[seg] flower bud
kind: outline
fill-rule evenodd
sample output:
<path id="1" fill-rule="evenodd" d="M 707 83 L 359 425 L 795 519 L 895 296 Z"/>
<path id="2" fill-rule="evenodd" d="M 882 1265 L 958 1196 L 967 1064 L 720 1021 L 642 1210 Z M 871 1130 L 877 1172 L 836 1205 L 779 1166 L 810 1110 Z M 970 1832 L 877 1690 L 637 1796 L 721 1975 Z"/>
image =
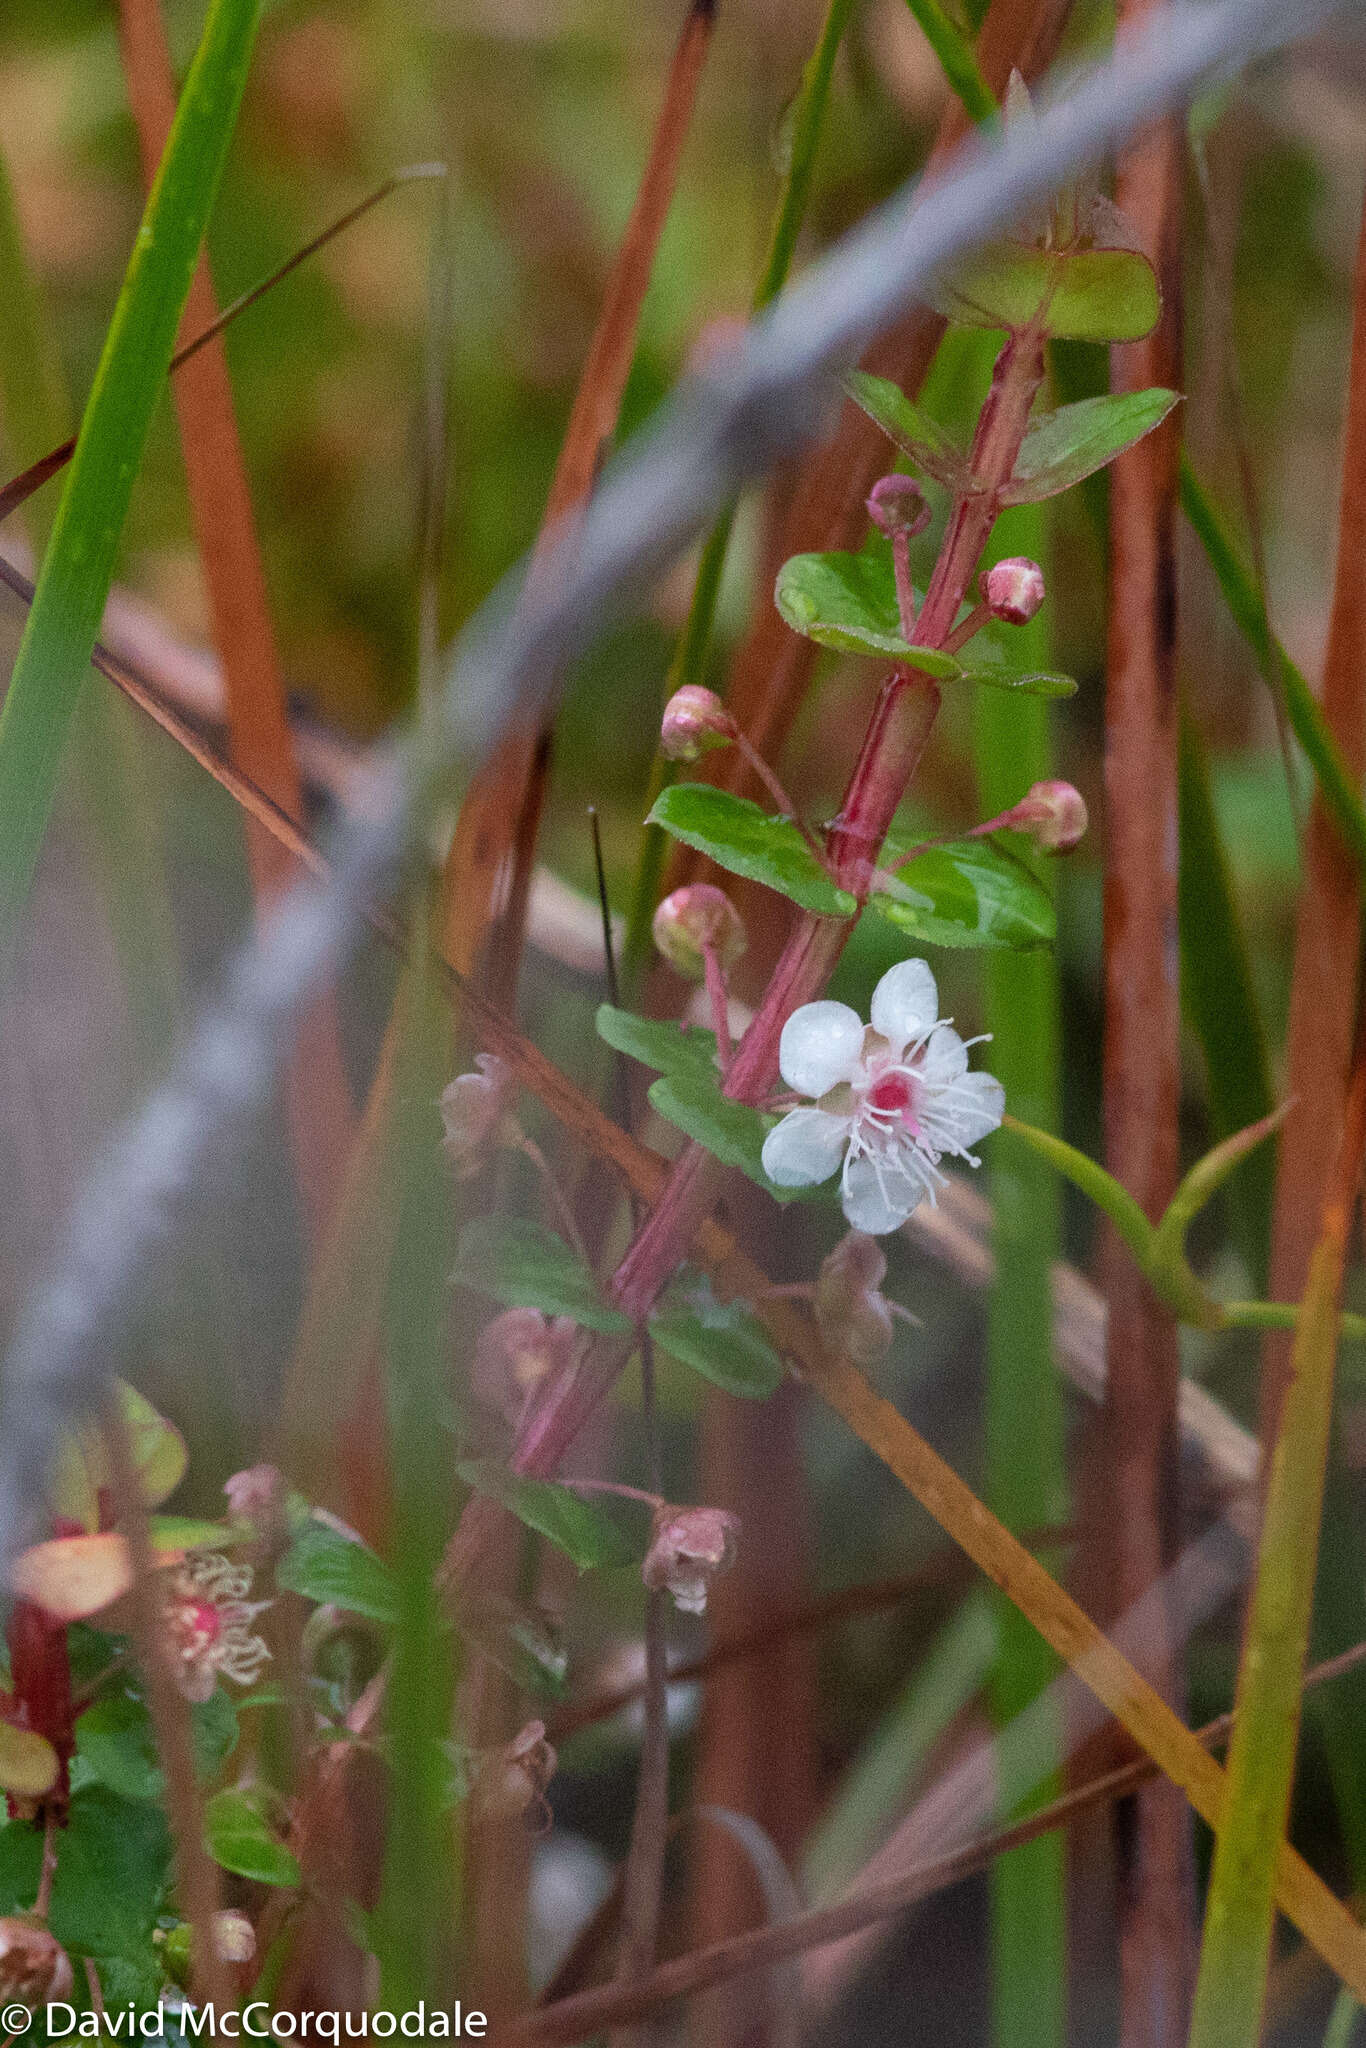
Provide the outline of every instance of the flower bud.
<path id="1" fill-rule="evenodd" d="M 882 477 L 874 486 L 865 502 L 870 519 L 885 535 L 902 532 L 912 537 L 923 531 L 930 521 L 931 509 L 920 488 L 911 477 L 899 472 Z"/>
<path id="2" fill-rule="evenodd" d="M 655 912 L 651 928 L 657 950 L 681 975 L 700 980 L 704 971 L 704 948 L 711 946 L 724 971 L 746 951 L 747 940 L 744 925 L 738 912 L 723 891 L 711 884 L 695 883 L 676 890 L 662 900 Z"/>
<path id="3" fill-rule="evenodd" d="M 0 1917 L 0 2002 L 15 2002 L 32 2007 L 66 2000 L 72 1991 L 73 1975 L 68 1956 L 45 1926 L 22 1915 Z"/>
<path id="4" fill-rule="evenodd" d="M 1037 614 L 1044 600 L 1045 588 L 1043 574 L 1038 564 L 1026 558 L 1016 557 L 1001 561 L 988 570 L 982 582 L 981 591 L 983 601 L 993 617 L 1013 625 L 1024 625 Z"/>
<path id="5" fill-rule="evenodd" d="M 545 1794 L 557 1768 L 557 1753 L 547 1739 L 544 1722 L 535 1720 L 528 1722 L 509 1743 L 475 1758 L 472 1793 L 475 1810 L 480 1819 L 502 1819 L 520 1817 L 539 1807 L 549 1819 Z"/>
<path id="6" fill-rule="evenodd" d="M 1012 821 L 1030 830 L 1042 849 L 1052 852 L 1070 852 L 1080 841 L 1088 828 L 1088 813 L 1083 797 L 1071 784 L 1060 780 L 1046 780 L 1034 784 L 1015 809 Z"/>
<path id="7" fill-rule="evenodd" d="M 719 697 L 710 689 L 696 685 L 687 685 L 675 692 L 665 707 L 661 727 L 660 749 L 669 760 L 693 763 L 705 752 L 726 747 L 732 743 L 735 733 L 734 724 Z"/>
<path id="8" fill-rule="evenodd" d="M 221 1910 L 214 1913 L 212 1923 L 214 1948 L 221 1961 L 231 1964 L 240 1964 L 253 1961 L 256 1951 L 256 1934 L 251 1922 L 243 1912 L 233 1910 Z"/>
<path id="9" fill-rule="evenodd" d="M 821 1336 L 828 1348 L 864 1369 L 878 1362 L 890 1349 L 893 1339 L 893 1320 L 889 1306 L 879 1291 L 886 1274 L 886 1259 L 874 1237 L 851 1230 L 822 1262 L 815 1287 L 814 1309 Z"/>
<path id="10" fill-rule="evenodd" d="M 526 1307 L 512 1307 L 495 1316 L 481 1331 L 476 1341 L 471 1385 L 477 1399 L 515 1424 L 522 1412 L 528 1396 L 555 1372 L 567 1369 L 572 1361 L 578 1326 L 566 1315 L 548 1319 L 541 1311 Z"/>
<path id="11" fill-rule="evenodd" d="M 270 1524 L 279 1519 L 286 1489 L 282 1473 L 273 1465 L 261 1463 L 230 1476 L 223 1487 L 232 1519 L 259 1524 Z"/>
<path id="12" fill-rule="evenodd" d="M 735 1514 L 709 1507 L 684 1508 L 665 1506 L 656 1512 L 651 1543 L 642 1564 L 642 1577 L 649 1590 L 669 1590 L 679 1611 L 697 1614 L 704 1613 L 711 1582 L 733 1565 L 740 1524 Z"/>
<path id="13" fill-rule="evenodd" d="M 439 1102 L 444 1128 L 443 1147 L 459 1178 L 468 1179 L 478 1172 L 491 1145 L 495 1142 L 515 1086 L 510 1069 L 495 1054 L 478 1054 L 474 1071 L 458 1075 L 443 1092 Z"/>

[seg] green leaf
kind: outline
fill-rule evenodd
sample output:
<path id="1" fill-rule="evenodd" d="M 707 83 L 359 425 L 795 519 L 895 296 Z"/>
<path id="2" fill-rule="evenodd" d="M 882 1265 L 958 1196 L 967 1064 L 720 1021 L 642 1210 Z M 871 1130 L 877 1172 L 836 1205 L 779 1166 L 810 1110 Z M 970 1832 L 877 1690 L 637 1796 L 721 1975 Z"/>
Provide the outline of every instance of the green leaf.
<path id="1" fill-rule="evenodd" d="M 597 1506 L 560 1484 L 518 1475 L 491 1459 L 461 1462 L 457 1468 L 460 1477 L 475 1490 L 496 1500 L 525 1525 L 555 1544 L 582 1570 L 630 1562 L 635 1553 L 617 1525 Z"/>
<path id="2" fill-rule="evenodd" d="M 936 649 L 912 647 L 902 633 L 892 569 L 884 551 L 871 549 L 855 553 L 842 552 L 801 554 L 788 559 L 779 571 L 774 598 L 779 613 L 794 630 L 824 646 L 837 650 L 910 663 L 937 678 L 950 679 L 961 673 L 957 659 Z"/>
<path id="3" fill-rule="evenodd" d="M 530 1221 L 499 1215 L 474 1219 L 461 1231 L 452 1279 L 507 1305 L 536 1308 L 547 1314 L 568 1316 L 583 1327 L 613 1334 L 631 1330 L 631 1321 L 605 1302 L 589 1269 L 564 1241 Z"/>
<path id="4" fill-rule="evenodd" d="M 568 1656 L 558 1630 L 550 1617 L 524 1609 L 507 1598 L 485 1593 L 475 1605 L 461 1604 L 460 1632 L 481 1649 L 526 1692 L 535 1697 L 561 1699 L 567 1690 Z"/>
<path id="5" fill-rule="evenodd" d="M 858 907 L 852 895 L 836 886 L 792 822 L 766 815 L 757 804 L 708 785 L 683 783 L 662 791 L 646 822 L 659 825 L 684 843 L 703 852 L 723 868 L 770 887 L 816 915 L 851 917 Z"/>
<path id="6" fill-rule="evenodd" d="M 942 483 L 952 486 L 966 473 L 967 457 L 952 436 L 889 380 L 856 369 L 841 379 L 848 395 L 923 472 Z"/>
<path id="7" fill-rule="evenodd" d="M 660 1347 L 716 1385 L 737 1396 L 754 1399 L 767 1399 L 784 1380 L 783 1364 L 753 1312 L 740 1299 L 724 1304 L 717 1299 L 707 1275 L 695 1274 L 673 1283 L 650 1320 L 651 1332 Z"/>
<path id="8" fill-rule="evenodd" d="M 253 1540 L 253 1531 L 247 1525 L 177 1516 L 150 1516 L 148 1524 L 149 1537 L 154 1550 L 205 1550 L 221 1552 Z"/>
<path id="9" fill-rule="evenodd" d="M 869 905 L 916 941 L 954 947 L 997 947 L 1030 949 L 1051 945 L 1057 928 L 1052 898 L 1028 866 L 1005 846 L 990 839 L 965 840 L 927 850 L 879 883 Z M 882 858 L 890 869 L 902 850 L 889 844 Z"/>
<path id="10" fill-rule="evenodd" d="M 100 361 L 0 718 L 0 963 L 9 960 L 48 821 L 67 733 L 79 699 L 110 586 L 134 484 L 238 111 L 257 23 L 259 0 L 213 0 L 138 234 Z"/>
<path id="11" fill-rule="evenodd" d="M 1160 297 L 1153 268 L 1142 254 L 1122 248 L 1057 251 L 1051 252 L 1006 241 L 981 252 L 946 280 L 935 299 L 939 310 L 967 325 L 1023 329 L 1043 313 L 1043 331 L 1052 338 L 1105 342 L 1140 339 L 1152 330 L 1160 313 Z"/>
<path id="12" fill-rule="evenodd" d="M 769 1126 L 762 1113 L 750 1106 L 733 1101 L 723 1095 L 718 1080 L 691 1073 L 666 1074 L 652 1084 L 647 1098 L 659 1114 L 706 1148 L 725 1165 L 737 1168 L 780 1201 L 795 1191 L 775 1189 L 763 1171 L 761 1161 L 762 1146 Z"/>
<path id="13" fill-rule="evenodd" d="M 1137 392 L 1097 396 L 1058 408 L 1032 423 L 1025 436 L 1012 477 L 1001 497 L 1006 506 L 1037 501 L 1060 493 L 1100 469 L 1155 428 L 1179 401 L 1180 394 L 1159 387 Z"/>
<path id="14" fill-rule="evenodd" d="M 675 1022 L 647 1019 L 605 1003 L 596 1012 L 596 1029 L 611 1048 L 660 1073 L 694 1073 L 715 1077 L 718 1073 L 715 1033 L 695 1026 L 684 1028 Z"/>
<path id="15" fill-rule="evenodd" d="M 99 1954 L 130 1952 L 149 1940 L 169 1874 L 171 1843 L 165 1817 L 157 1802 L 124 1800 L 102 1786 L 90 1786 L 74 1794 L 54 1881 L 49 1924 L 55 1937 L 65 1946 Z"/>
<path id="16" fill-rule="evenodd" d="M 72 1766 L 73 1786 L 98 1785 L 127 1800 L 160 1800 L 164 1789 L 150 1718 L 144 1703 L 123 1692 L 96 1702 L 77 1719 L 75 1730 L 77 1747 Z"/>
<path id="17" fill-rule="evenodd" d="M 202 1779 L 211 1778 L 235 1749 L 239 1735 L 237 1702 L 219 1685 L 206 1701 L 193 1703 L 191 1710 L 191 1731 L 196 1773 Z"/>
<path id="18" fill-rule="evenodd" d="M 779 573 L 775 595 L 779 612 L 794 629 L 830 648 L 894 660 L 944 681 L 969 681 L 1046 697 L 1064 697 L 1076 693 L 1073 679 L 1051 672 L 1018 667 L 1009 661 L 969 651 L 962 659 L 939 650 L 914 646 L 901 636 L 891 564 L 881 552 L 872 548 L 857 554 L 814 554 L 791 557 Z"/>
<path id="19" fill-rule="evenodd" d="M 222 1790 L 207 1802 L 204 1817 L 204 1843 L 211 1856 L 225 1871 L 269 1885 L 291 1887 L 302 1882 L 298 1860 L 279 1838 L 268 1818 L 270 1795 L 254 1788 Z"/>
<path id="20" fill-rule="evenodd" d="M 396 1620 L 396 1596 L 391 1574 L 383 1561 L 360 1540 L 351 1538 L 312 1517 L 303 1524 L 276 1568 L 276 1584 L 283 1590 L 292 1591 L 319 1604 L 335 1605 L 369 1619 L 388 1624 Z"/>

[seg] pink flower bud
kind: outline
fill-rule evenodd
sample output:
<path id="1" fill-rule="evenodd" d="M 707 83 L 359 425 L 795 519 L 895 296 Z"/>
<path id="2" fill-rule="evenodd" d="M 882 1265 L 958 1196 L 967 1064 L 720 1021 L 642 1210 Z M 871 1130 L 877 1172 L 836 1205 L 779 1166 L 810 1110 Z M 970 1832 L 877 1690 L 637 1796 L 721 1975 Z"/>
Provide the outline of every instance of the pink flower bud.
<path id="1" fill-rule="evenodd" d="M 1026 558 L 1008 558 L 990 568 L 983 579 L 981 589 L 983 601 L 993 617 L 1016 626 L 1026 623 L 1036 615 L 1044 601 L 1045 589 L 1043 574 L 1038 564 Z"/>
<path id="2" fill-rule="evenodd" d="M 0 1918 L 0 2000 L 33 2007 L 66 2000 L 72 1991 L 73 1975 L 69 1957 L 45 1926 L 20 1914 Z"/>
<path id="3" fill-rule="evenodd" d="M 214 1913 L 212 1923 L 214 1948 L 220 1960 L 232 1964 L 246 1963 L 254 1959 L 256 1951 L 256 1935 L 251 1922 L 242 1912 L 234 1910 L 221 1910 Z"/>
<path id="4" fill-rule="evenodd" d="M 475 1810 L 481 1819 L 518 1818 L 539 1807 L 549 1820 L 545 1794 L 557 1768 L 557 1753 L 546 1738 L 545 1723 L 536 1720 L 527 1723 L 508 1744 L 479 1756 L 474 1764 L 472 1794 Z"/>
<path id="5" fill-rule="evenodd" d="M 1060 780 L 1046 780 L 1035 784 L 1015 808 L 1012 820 L 1031 831 L 1042 849 L 1053 852 L 1070 852 L 1080 841 L 1088 828 L 1088 813 L 1083 797 L 1071 784 Z"/>
<path id="6" fill-rule="evenodd" d="M 471 1383 L 476 1399 L 515 1424 L 523 1411 L 527 1397 L 552 1375 L 568 1368 L 572 1361 L 579 1327 L 566 1315 L 548 1319 L 541 1311 L 525 1307 L 512 1307 L 495 1316 L 481 1331 L 476 1341 Z"/>
<path id="7" fill-rule="evenodd" d="M 732 743 L 735 735 L 734 724 L 719 697 L 711 689 L 689 684 L 675 692 L 665 707 L 661 727 L 661 750 L 669 760 L 693 763 L 705 752 L 726 747 Z"/>
<path id="8" fill-rule="evenodd" d="M 893 1320 L 889 1306 L 879 1291 L 886 1274 L 886 1260 L 875 1238 L 851 1230 L 822 1262 L 815 1288 L 814 1305 L 818 1326 L 827 1348 L 864 1368 L 874 1365 L 890 1349 L 893 1339 Z"/>
<path id="9" fill-rule="evenodd" d="M 705 1507 L 685 1508 L 664 1506 L 656 1513 L 651 1544 L 642 1564 L 642 1577 L 649 1590 L 668 1590 L 681 1611 L 698 1614 L 704 1613 L 711 1583 L 733 1565 L 740 1524 L 736 1516 L 726 1511 Z"/>
<path id="10" fill-rule="evenodd" d="M 918 485 L 907 475 L 896 473 L 882 477 L 874 486 L 865 503 L 871 520 L 887 535 L 902 532 L 912 537 L 923 531 L 930 521 L 931 509 Z"/>
<path id="11" fill-rule="evenodd" d="M 459 1178 L 466 1179 L 478 1172 L 497 1135 L 513 1092 L 514 1078 L 505 1063 L 495 1055 L 485 1053 L 476 1057 L 475 1071 L 459 1075 L 445 1088 L 439 1102 L 444 1128 L 443 1146 Z"/>
<path id="12" fill-rule="evenodd" d="M 230 1514 L 235 1519 L 259 1524 L 276 1522 L 280 1514 L 285 1492 L 285 1482 L 279 1469 L 269 1464 L 261 1463 L 234 1474 L 223 1484 Z"/>
<path id="13" fill-rule="evenodd" d="M 746 951 L 747 939 L 742 918 L 723 891 L 711 884 L 699 883 L 678 888 L 662 900 L 653 916 L 652 931 L 657 950 L 680 974 L 699 980 L 704 972 L 704 948 L 711 946 L 724 971 Z"/>

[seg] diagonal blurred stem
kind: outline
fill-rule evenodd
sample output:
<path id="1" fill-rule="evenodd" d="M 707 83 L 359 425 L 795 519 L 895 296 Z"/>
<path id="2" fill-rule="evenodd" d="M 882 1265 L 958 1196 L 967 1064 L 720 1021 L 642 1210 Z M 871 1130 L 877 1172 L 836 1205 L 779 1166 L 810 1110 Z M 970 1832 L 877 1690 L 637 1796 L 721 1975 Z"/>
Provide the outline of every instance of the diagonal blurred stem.
<path id="1" fill-rule="evenodd" d="M 1271 1956 L 1276 1856 L 1284 1841 L 1292 1788 L 1317 1561 L 1334 1392 L 1338 1318 L 1350 1231 L 1366 1152 L 1366 1012 L 1360 1022 L 1339 1147 L 1324 1200 L 1285 1392 L 1278 1413 L 1255 1580 L 1246 1624 L 1222 1808 L 1218 1823 L 1189 2048 L 1243 2048 L 1260 2037 Z"/>
<path id="2" fill-rule="evenodd" d="M 1111 466 L 1105 789 L 1106 804 L 1103 1111 L 1106 1165 L 1154 1222 L 1166 1208 L 1179 1175 L 1179 988 L 1172 939 L 1177 919 L 1176 499 L 1180 429 L 1171 418 Z M 1107 1385 L 1097 1457 L 1106 1507 L 1101 1535 L 1110 1613 L 1121 1613 L 1162 1578 L 1177 1549 L 1177 1396 L 1180 1373 L 1175 1325 L 1108 1230 L 1102 1254 L 1108 1304 Z M 1193 1968 L 1193 1855 L 1189 1814 L 1173 1787 L 1159 1783 L 1140 1792 L 1115 1841 L 1120 1863 L 1121 2048 L 1176 2048 L 1184 2040 Z M 1183 126 L 1169 119 L 1129 147 L 1116 166 L 1116 199 L 1157 269 L 1164 310 L 1149 338 L 1112 349 L 1111 389 L 1181 388 Z M 1179 1710 L 1183 1695 L 1180 1617 L 1169 1615 L 1169 1651 L 1154 1662 L 1156 1688 Z M 1163 20 L 1167 0 L 1120 0 L 1117 32 L 1122 41 L 1142 22 Z"/>

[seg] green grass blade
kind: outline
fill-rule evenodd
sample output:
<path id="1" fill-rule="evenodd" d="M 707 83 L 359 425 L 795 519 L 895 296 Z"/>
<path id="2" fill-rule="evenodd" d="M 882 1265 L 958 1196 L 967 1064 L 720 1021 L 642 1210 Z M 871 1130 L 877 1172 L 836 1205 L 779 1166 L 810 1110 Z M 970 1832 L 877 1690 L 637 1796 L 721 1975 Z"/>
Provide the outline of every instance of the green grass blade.
<path id="1" fill-rule="evenodd" d="M 1001 1131 L 993 1144 L 989 1165 L 996 1275 L 989 1302 L 986 1425 L 987 1499 L 1015 1532 L 1066 1520 L 1065 1432 L 1060 1378 L 1053 1359 L 1051 1269 L 1061 1246 L 1060 1183 L 1052 1165 L 1014 1133 Z M 1002 2048 L 1060 2048 L 1066 2037 L 1067 1944 L 1063 1839 L 1050 1833 L 995 1861 L 991 1872 L 992 2033 Z M 1000 952 L 989 954 L 985 967 L 991 1063 L 1014 1113 L 1031 1122 L 1056 1129 L 1061 1111 L 1060 989 L 1055 954 Z M 1033 782 L 1053 775 L 1047 705 L 1036 699 L 979 689 L 973 707 L 979 806 L 988 817 L 1010 806 Z M 1004 1732 L 1056 1676 L 1057 1661 L 1032 1626 L 1009 1601 L 998 1604 L 999 1651 L 989 1689 L 994 1722 Z M 1047 526 L 1042 510 L 1031 505 L 1005 514 L 992 540 L 994 554 L 1023 554 L 1046 562 Z M 1021 630 L 1012 644 L 1026 658 L 1047 654 L 1046 634 L 1041 621 Z M 1008 1745 L 1002 1747 L 1000 1818 L 1015 1816 Z M 1051 1777 L 1030 1791 L 1030 1804 L 1053 1797 L 1059 1784 Z M 1043 883 L 1051 884 L 1047 861 L 1031 862 Z M 1064 1735 L 1058 1723 L 1055 1753 L 1063 1755 Z"/>
<path id="2" fill-rule="evenodd" d="M 1183 709 L 1180 732 L 1179 793 L 1180 832 L 1179 915 L 1182 990 L 1186 1011 L 1200 1040 L 1206 1062 L 1210 1119 L 1215 1137 L 1221 1141 L 1270 1115 L 1273 1105 L 1269 1065 L 1247 953 L 1234 901 L 1229 865 L 1211 795 L 1208 767 L 1200 735 Z M 1274 1186 L 1274 1150 L 1266 1146 L 1247 1159 L 1229 1185 L 1227 1199 L 1232 1227 L 1255 1289 L 1260 1292 L 1266 1283 Z"/>
<path id="3" fill-rule="evenodd" d="M 1353 860 L 1366 876 L 1366 814 L 1356 784 L 1306 679 L 1273 633 L 1262 598 L 1213 503 L 1183 455 L 1180 481 L 1181 505 L 1210 562 L 1232 616 L 1252 650 L 1270 690 L 1284 705 L 1286 717 L 1313 769 L 1324 804 Z"/>
<path id="4" fill-rule="evenodd" d="M 87 667 L 112 579 L 131 493 L 239 107 L 257 21 L 259 0 L 213 0 L 111 323 L 0 719 L 0 969 L 10 958 L 49 816 L 65 740 L 86 680 Z"/>
<path id="5" fill-rule="evenodd" d="M 980 70 L 971 43 L 961 32 L 938 0 L 906 0 L 909 8 L 932 50 L 949 85 L 974 123 L 979 124 L 992 120 L 999 111 L 996 99 Z"/>
<path id="6" fill-rule="evenodd" d="M 1275 1873 L 1289 1812 L 1317 1566 L 1334 1388 L 1338 1319 L 1348 1227 L 1359 1176 L 1363 1117 L 1361 1067 L 1357 1068 L 1347 1114 L 1346 1131 L 1320 1238 L 1311 1264 L 1269 1478 L 1255 1579 L 1246 1623 L 1222 1807 L 1210 1883 L 1189 2048 L 1245 2048 L 1259 2040 L 1273 1940 Z"/>

